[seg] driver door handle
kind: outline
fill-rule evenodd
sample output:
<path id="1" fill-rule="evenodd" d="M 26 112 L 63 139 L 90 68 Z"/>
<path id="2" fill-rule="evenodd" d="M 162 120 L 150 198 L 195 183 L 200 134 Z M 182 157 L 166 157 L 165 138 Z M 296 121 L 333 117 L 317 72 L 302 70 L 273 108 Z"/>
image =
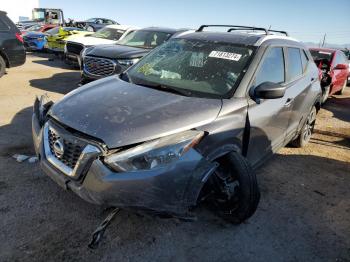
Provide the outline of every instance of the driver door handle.
<path id="1" fill-rule="evenodd" d="M 292 103 L 294 100 L 293 98 L 288 98 L 284 106 L 287 107 L 289 107 Z"/>

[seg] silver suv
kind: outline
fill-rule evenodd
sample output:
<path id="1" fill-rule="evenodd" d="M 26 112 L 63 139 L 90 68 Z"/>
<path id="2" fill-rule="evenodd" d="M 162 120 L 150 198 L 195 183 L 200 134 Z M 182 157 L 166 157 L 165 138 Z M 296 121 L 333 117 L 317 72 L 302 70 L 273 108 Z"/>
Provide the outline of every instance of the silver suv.
<path id="1" fill-rule="evenodd" d="M 35 100 L 33 119 L 33 135 L 35 148 L 44 171 L 61 186 L 71 190 L 84 199 L 92 203 L 164 213 L 179 216 L 187 216 L 190 209 L 202 202 L 226 219 L 234 223 L 239 223 L 250 217 L 256 210 L 260 196 L 256 179 L 253 170 L 275 152 L 290 142 L 297 146 L 303 146 L 309 141 L 315 122 L 316 113 L 320 106 L 321 89 L 317 69 L 307 48 L 301 43 L 287 36 L 285 32 L 278 32 L 256 27 L 228 26 L 228 32 L 212 32 L 205 30 L 208 26 L 202 26 L 195 32 L 185 33 L 173 38 L 150 53 L 122 74 L 108 77 L 81 87 L 68 94 L 56 104 Z"/>

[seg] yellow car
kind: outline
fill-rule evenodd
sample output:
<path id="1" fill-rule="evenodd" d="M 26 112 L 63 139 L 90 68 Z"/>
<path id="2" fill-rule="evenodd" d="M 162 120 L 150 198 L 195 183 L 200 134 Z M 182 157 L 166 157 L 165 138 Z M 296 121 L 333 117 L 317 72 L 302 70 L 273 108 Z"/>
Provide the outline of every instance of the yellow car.
<path id="1" fill-rule="evenodd" d="M 64 52 L 64 48 L 67 40 L 68 38 L 71 40 L 79 36 L 90 35 L 93 33 L 74 27 L 57 27 L 47 31 L 46 39 L 46 43 L 45 47 L 49 50 L 55 52 L 55 53 Z"/>

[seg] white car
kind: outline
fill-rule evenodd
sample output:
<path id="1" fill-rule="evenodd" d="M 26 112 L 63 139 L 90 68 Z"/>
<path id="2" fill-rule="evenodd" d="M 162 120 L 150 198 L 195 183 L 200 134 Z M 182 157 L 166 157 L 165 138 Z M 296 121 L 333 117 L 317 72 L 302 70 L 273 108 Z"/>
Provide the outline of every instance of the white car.
<path id="1" fill-rule="evenodd" d="M 87 47 L 106 44 L 116 44 L 120 40 L 121 40 L 126 36 L 139 28 L 133 26 L 123 25 L 109 25 L 93 33 L 85 36 L 72 38 L 68 37 L 67 40 L 64 51 L 65 57 L 65 63 L 73 65 L 80 66 L 80 54 L 83 49 Z"/>

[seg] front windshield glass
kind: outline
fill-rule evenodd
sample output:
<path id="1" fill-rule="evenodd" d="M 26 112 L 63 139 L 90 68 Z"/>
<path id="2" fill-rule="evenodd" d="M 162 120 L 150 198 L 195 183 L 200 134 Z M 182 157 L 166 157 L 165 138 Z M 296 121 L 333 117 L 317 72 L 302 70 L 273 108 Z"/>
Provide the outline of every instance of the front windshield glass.
<path id="1" fill-rule="evenodd" d="M 116 41 L 120 39 L 120 38 L 125 32 L 125 30 L 116 29 L 112 28 L 105 27 L 99 30 L 95 33 L 91 35 L 93 37 L 105 39 L 112 40 Z"/>
<path id="2" fill-rule="evenodd" d="M 46 31 L 47 34 L 52 35 L 58 34 L 59 30 L 59 27 L 56 27 L 52 29 Z"/>
<path id="3" fill-rule="evenodd" d="M 95 22 L 96 18 L 91 18 L 89 19 L 88 19 L 84 22 L 91 22 L 91 23 Z"/>
<path id="4" fill-rule="evenodd" d="M 42 10 L 33 10 L 32 15 L 33 20 L 36 21 L 43 21 L 45 18 L 45 12 Z"/>
<path id="5" fill-rule="evenodd" d="M 26 29 L 28 31 L 39 31 L 42 27 L 42 25 L 34 25 Z"/>
<path id="6" fill-rule="evenodd" d="M 131 33 L 121 40 L 120 40 L 119 44 L 124 45 L 135 47 L 146 48 L 154 48 L 159 45 L 160 45 L 166 41 L 170 38 L 172 34 L 170 33 L 153 31 L 139 30 Z"/>
<path id="7" fill-rule="evenodd" d="M 165 90 L 168 88 L 192 95 L 220 98 L 227 97 L 237 86 L 241 78 L 245 72 L 254 51 L 254 47 L 241 46 L 228 43 L 222 43 L 200 40 L 172 39 L 147 56 L 134 66 L 127 71 L 130 81 L 136 84 L 154 87 L 161 87 Z"/>

